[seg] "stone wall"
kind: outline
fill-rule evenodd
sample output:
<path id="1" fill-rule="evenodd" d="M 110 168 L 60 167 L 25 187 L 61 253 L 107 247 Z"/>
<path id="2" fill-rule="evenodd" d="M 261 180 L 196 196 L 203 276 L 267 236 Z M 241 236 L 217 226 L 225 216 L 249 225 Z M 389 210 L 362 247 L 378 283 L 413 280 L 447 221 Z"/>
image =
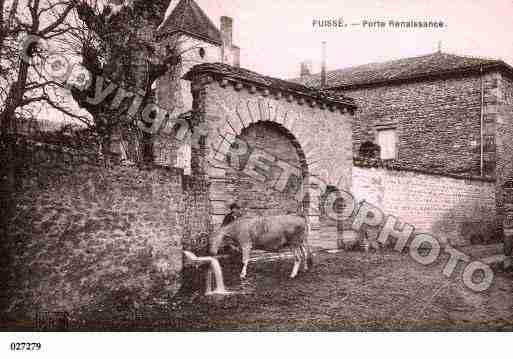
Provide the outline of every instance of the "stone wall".
<path id="1" fill-rule="evenodd" d="M 504 77 L 499 77 L 498 100 L 497 105 L 489 109 L 490 115 L 496 123 L 496 143 L 497 167 L 496 171 L 497 179 L 497 186 L 496 190 L 497 203 L 498 225 L 505 237 L 505 251 L 507 255 L 511 256 L 512 251 L 513 233 L 513 81 Z"/>
<path id="2" fill-rule="evenodd" d="M 184 181 L 184 186 L 185 190 L 184 197 L 184 215 L 183 222 L 184 224 L 183 249 L 194 252 L 198 255 L 206 255 L 207 253 L 209 235 L 213 232 L 212 222 L 210 217 L 211 213 L 211 207 L 209 195 L 209 183 L 202 177 L 196 178 L 189 176 L 185 176 Z"/>
<path id="3" fill-rule="evenodd" d="M 412 169 L 433 170 L 446 173 L 480 175 L 481 152 L 481 78 L 478 74 L 462 77 L 441 79 L 382 86 L 374 86 L 344 91 L 344 94 L 355 99 L 359 107 L 353 127 L 353 152 L 357 153 L 362 143 L 369 141 L 376 143 L 377 129 L 385 127 L 396 128 L 398 144 L 397 163 Z M 485 105 L 496 104 L 497 74 L 492 73 L 483 75 Z M 485 152 L 489 152 L 489 159 L 485 158 L 485 175 L 494 175 L 494 149 L 487 150 L 485 141 Z M 484 127 L 485 137 L 488 133 L 493 136 L 493 125 Z M 487 118 L 485 113 L 485 123 Z"/>
<path id="4" fill-rule="evenodd" d="M 3 309 L 16 320 L 33 318 L 43 312 L 67 312 L 74 318 L 86 317 L 93 320 L 98 315 L 137 309 L 171 297 L 179 289 L 182 263 L 183 214 L 184 216 L 182 174 L 180 170 L 155 166 L 144 168 L 111 164 L 106 167 L 104 161 L 94 156 L 82 157 L 81 153 L 65 152 L 59 148 L 24 143 L 17 156 L 25 165 L 16 197 L 17 208 L 5 241 L 8 260 L 3 273 Z"/>
<path id="5" fill-rule="evenodd" d="M 489 180 L 467 179 L 421 173 L 411 171 L 355 166 L 353 170 L 353 194 L 358 202 L 364 200 L 381 209 L 385 215 L 392 215 L 396 217 L 403 223 L 408 223 L 414 226 L 417 233 L 429 233 L 438 237 L 441 241 L 459 245 L 482 242 L 488 242 L 495 239 L 495 183 Z"/>

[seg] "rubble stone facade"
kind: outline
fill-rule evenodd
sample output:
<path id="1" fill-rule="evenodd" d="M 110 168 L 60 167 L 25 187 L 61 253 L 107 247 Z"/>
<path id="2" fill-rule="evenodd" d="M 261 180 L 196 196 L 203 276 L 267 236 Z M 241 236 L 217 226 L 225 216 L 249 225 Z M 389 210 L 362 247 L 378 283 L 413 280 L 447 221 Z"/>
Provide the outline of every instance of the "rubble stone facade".
<path id="1" fill-rule="evenodd" d="M 483 81 L 483 93 L 484 106 L 497 103 L 496 92 L 498 85 L 496 74 L 488 74 L 482 77 L 478 75 L 462 77 L 448 78 L 347 90 L 342 93 L 355 99 L 359 107 L 353 127 L 353 150 L 356 155 L 362 144 L 368 141 L 376 144 L 378 130 L 385 128 L 392 128 L 396 130 L 397 140 L 397 156 L 394 162 L 412 169 L 425 170 L 455 174 L 481 175 L 481 81 Z M 484 119 L 483 133 L 485 145 L 483 150 L 486 154 L 484 164 L 483 175 L 494 176 L 494 127 L 487 112 Z"/>

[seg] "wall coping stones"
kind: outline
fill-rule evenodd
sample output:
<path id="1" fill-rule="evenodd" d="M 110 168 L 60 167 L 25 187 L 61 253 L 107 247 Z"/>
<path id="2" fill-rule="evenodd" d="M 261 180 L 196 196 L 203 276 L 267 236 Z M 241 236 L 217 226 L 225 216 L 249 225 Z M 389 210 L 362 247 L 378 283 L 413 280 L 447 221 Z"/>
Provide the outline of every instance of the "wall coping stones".
<path id="1" fill-rule="evenodd" d="M 493 183 L 497 182 L 495 177 L 477 176 L 465 174 L 448 173 L 448 172 L 432 170 L 430 169 L 419 169 L 410 167 L 396 163 L 394 160 L 388 160 L 374 159 L 358 157 L 353 157 L 353 164 L 355 167 L 366 168 L 375 168 L 388 170 L 392 170 L 402 172 L 412 172 L 421 174 L 447 177 L 456 179 L 460 179 L 472 181 L 472 180 Z"/>
<path id="2" fill-rule="evenodd" d="M 169 178 L 175 178 L 174 182 L 181 182 L 183 190 L 187 188 L 185 184 L 186 176 L 183 168 L 170 166 L 154 162 L 138 163 L 134 163 L 126 161 L 121 161 L 118 154 L 114 152 L 106 152 L 102 154 L 86 149 L 80 149 L 72 147 L 66 144 L 59 144 L 43 142 L 31 139 L 28 135 L 18 134 L 19 135 L 7 137 L 7 140 L 18 147 L 18 151 L 46 151 L 47 155 L 50 152 L 61 155 L 65 154 L 70 155 L 65 158 L 56 156 L 51 160 L 57 162 L 55 165 L 59 164 L 69 166 L 69 168 L 80 165 L 87 165 L 100 168 L 136 168 L 141 171 L 157 171 L 166 173 Z M 5 144 L 0 143 L 0 147 Z"/>
<path id="3" fill-rule="evenodd" d="M 230 82 L 238 92 L 245 87 L 251 94 L 261 94 L 265 97 L 273 94 L 277 100 L 284 97 L 290 102 L 297 101 L 299 105 L 307 104 L 312 107 L 318 106 L 322 109 L 327 108 L 331 111 L 338 109 L 345 113 L 349 113 L 353 114 L 357 107 L 356 102 L 351 98 L 329 91 L 316 89 L 296 83 L 262 75 L 249 70 L 220 63 L 207 63 L 194 66 L 188 73 L 183 76 L 183 80 L 196 81 L 202 76 L 202 83 L 207 84 L 213 81 L 219 81 L 220 87 L 226 87 Z"/>

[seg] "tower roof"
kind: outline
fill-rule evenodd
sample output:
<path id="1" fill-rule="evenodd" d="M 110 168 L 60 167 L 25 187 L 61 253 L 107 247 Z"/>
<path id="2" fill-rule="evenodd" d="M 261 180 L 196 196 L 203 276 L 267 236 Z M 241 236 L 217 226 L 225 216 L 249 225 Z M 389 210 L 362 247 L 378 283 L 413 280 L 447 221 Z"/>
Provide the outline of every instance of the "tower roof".
<path id="1" fill-rule="evenodd" d="M 164 20 L 163 24 L 159 27 L 158 36 L 171 35 L 175 33 L 182 33 L 198 39 L 212 43 L 221 46 L 222 42 L 221 34 L 218 28 L 214 25 L 210 19 L 194 0 L 180 0 L 169 16 Z"/>

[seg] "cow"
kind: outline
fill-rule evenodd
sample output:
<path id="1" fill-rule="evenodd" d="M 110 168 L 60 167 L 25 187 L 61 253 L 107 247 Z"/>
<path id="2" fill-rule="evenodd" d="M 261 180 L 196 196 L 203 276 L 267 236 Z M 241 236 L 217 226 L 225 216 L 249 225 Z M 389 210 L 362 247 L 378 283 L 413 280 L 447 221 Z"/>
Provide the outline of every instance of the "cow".
<path id="1" fill-rule="evenodd" d="M 241 218 L 221 228 L 215 232 L 211 238 L 209 249 L 211 255 L 216 256 L 221 248 L 229 242 L 235 242 L 235 245 L 242 251 L 242 260 L 243 266 L 240 275 L 241 280 L 246 277 L 250 251 L 253 249 L 259 249 L 274 252 L 278 251 L 283 248 L 288 247 L 292 249 L 294 257 L 294 265 L 289 278 L 295 278 L 302 262 L 305 270 L 308 270 L 308 263 L 311 259 L 311 254 L 307 244 L 308 230 L 308 226 L 305 218 L 295 215 L 276 215 L 275 216 L 248 218 Z"/>

